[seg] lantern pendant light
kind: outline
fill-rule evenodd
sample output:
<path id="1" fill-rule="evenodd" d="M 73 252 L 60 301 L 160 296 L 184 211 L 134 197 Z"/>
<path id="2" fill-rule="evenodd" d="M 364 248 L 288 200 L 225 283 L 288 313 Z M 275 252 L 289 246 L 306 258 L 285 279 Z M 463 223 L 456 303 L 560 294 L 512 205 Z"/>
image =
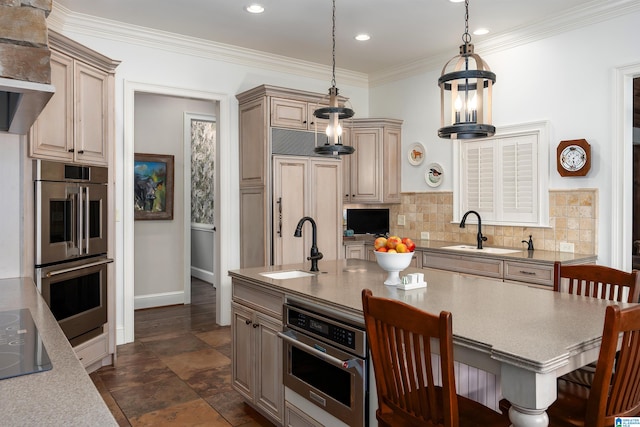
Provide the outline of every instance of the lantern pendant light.
<path id="1" fill-rule="evenodd" d="M 332 21 L 332 73 L 331 88 L 329 88 L 329 94 L 328 107 L 317 108 L 313 113 L 316 118 L 321 119 L 328 120 L 328 124 L 325 132 L 326 137 L 318 134 L 318 125 L 316 119 L 316 146 L 314 150 L 318 154 L 331 156 L 352 154 L 355 150 L 354 147 L 342 144 L 343 120 L 353 117 L 355 113 L 352 109 L 339 106 L 338 93 L 338 88 L 336 87 L 335 72 L 335 0 L 333 0 Z M 326 142 L 322 143 L 323 138 Z"/>
<path id="2" fill-rule="evenodd" d="M 495 127 L 491 124 L 492 120 L 491 112 L 492 104 L 492 87 L 496 80 L 496 76 L 489 68 L 479 55 L 475 54 L 468 28 L 468 12 L 469 0 L 465 0 L 465 31 L 462 37 L 463 43 L 460 47 L 460 53 L 445 64 L 438 82 L 441 96 L 441 126 L 438 130 L 438 137 L 449 139 L 470 139 L 488 137 L 495 135 Z"/>

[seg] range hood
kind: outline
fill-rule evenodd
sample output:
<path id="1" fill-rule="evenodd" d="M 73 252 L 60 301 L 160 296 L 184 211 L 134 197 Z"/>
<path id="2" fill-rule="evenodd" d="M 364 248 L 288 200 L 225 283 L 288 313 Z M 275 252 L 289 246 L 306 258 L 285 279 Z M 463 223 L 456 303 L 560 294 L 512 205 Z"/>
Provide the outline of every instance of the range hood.
<path id="1" fill-rule="evenodd" d="M 0 131 L 16 134 L 27 134 L 29 130 L 52 96 L 55 91 L 55 87 L 49 84 L 38 83 L 7 78 L 0 77 Z"/>

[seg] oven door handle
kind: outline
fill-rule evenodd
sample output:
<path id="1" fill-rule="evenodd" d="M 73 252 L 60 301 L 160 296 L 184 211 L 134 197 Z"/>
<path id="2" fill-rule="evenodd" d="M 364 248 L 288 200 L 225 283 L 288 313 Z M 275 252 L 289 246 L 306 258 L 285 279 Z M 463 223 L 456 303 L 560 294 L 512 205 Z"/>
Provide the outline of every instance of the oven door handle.
<path id="1" fill-rule="evenodd" d="M 301 342 L 297 339 L 294 331 L 289 330 L 284 332 L 278 332 L 278 336 L 288 343 L 314 355 L 326 362 L 341 369 L 348 369 L 355 368 L 359 375 L 363 376 L 362 368 L 357 359 L 341 360 L 313 347 Z"/>
<path id="2" fill-rule="evenodd" d="M 87 268 L 101 265 L 114 262 L 114 259 L 103 259 L 103 260 L 90 263 L 77 266 L 59 270 L 52 271 L 45 274 L 45 277 L 49 278 L 57 275 L 75 271 Z"/>

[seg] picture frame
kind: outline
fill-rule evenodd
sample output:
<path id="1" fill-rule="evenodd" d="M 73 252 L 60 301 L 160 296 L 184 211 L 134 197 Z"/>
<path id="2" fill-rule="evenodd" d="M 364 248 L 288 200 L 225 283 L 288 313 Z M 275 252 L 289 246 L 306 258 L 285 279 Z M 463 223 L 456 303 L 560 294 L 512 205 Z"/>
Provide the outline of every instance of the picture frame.
<path id="1" fill-rule="evenodd" d="M 174 155 L 134 153 L 134 220 L 173 220 L 174 184 Z"/>

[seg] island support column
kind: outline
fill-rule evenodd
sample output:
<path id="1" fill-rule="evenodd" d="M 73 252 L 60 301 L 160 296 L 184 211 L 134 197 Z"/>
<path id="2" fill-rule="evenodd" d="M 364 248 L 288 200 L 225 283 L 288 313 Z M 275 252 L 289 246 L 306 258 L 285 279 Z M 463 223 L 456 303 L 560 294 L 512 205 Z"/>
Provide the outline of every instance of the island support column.
<path id="1" fill-rule="evenodd" d="M 555 372 L 543 373 L 538 373 L 509 364 L 503 363 L 501 367 L 501 385 L 503 397 L 507 399 L 512 405 L 509 411 L 509 416 L 513 427 L 549 427 L 549 420 L 546 410 L 557 398 L 557 378 Z"/>

